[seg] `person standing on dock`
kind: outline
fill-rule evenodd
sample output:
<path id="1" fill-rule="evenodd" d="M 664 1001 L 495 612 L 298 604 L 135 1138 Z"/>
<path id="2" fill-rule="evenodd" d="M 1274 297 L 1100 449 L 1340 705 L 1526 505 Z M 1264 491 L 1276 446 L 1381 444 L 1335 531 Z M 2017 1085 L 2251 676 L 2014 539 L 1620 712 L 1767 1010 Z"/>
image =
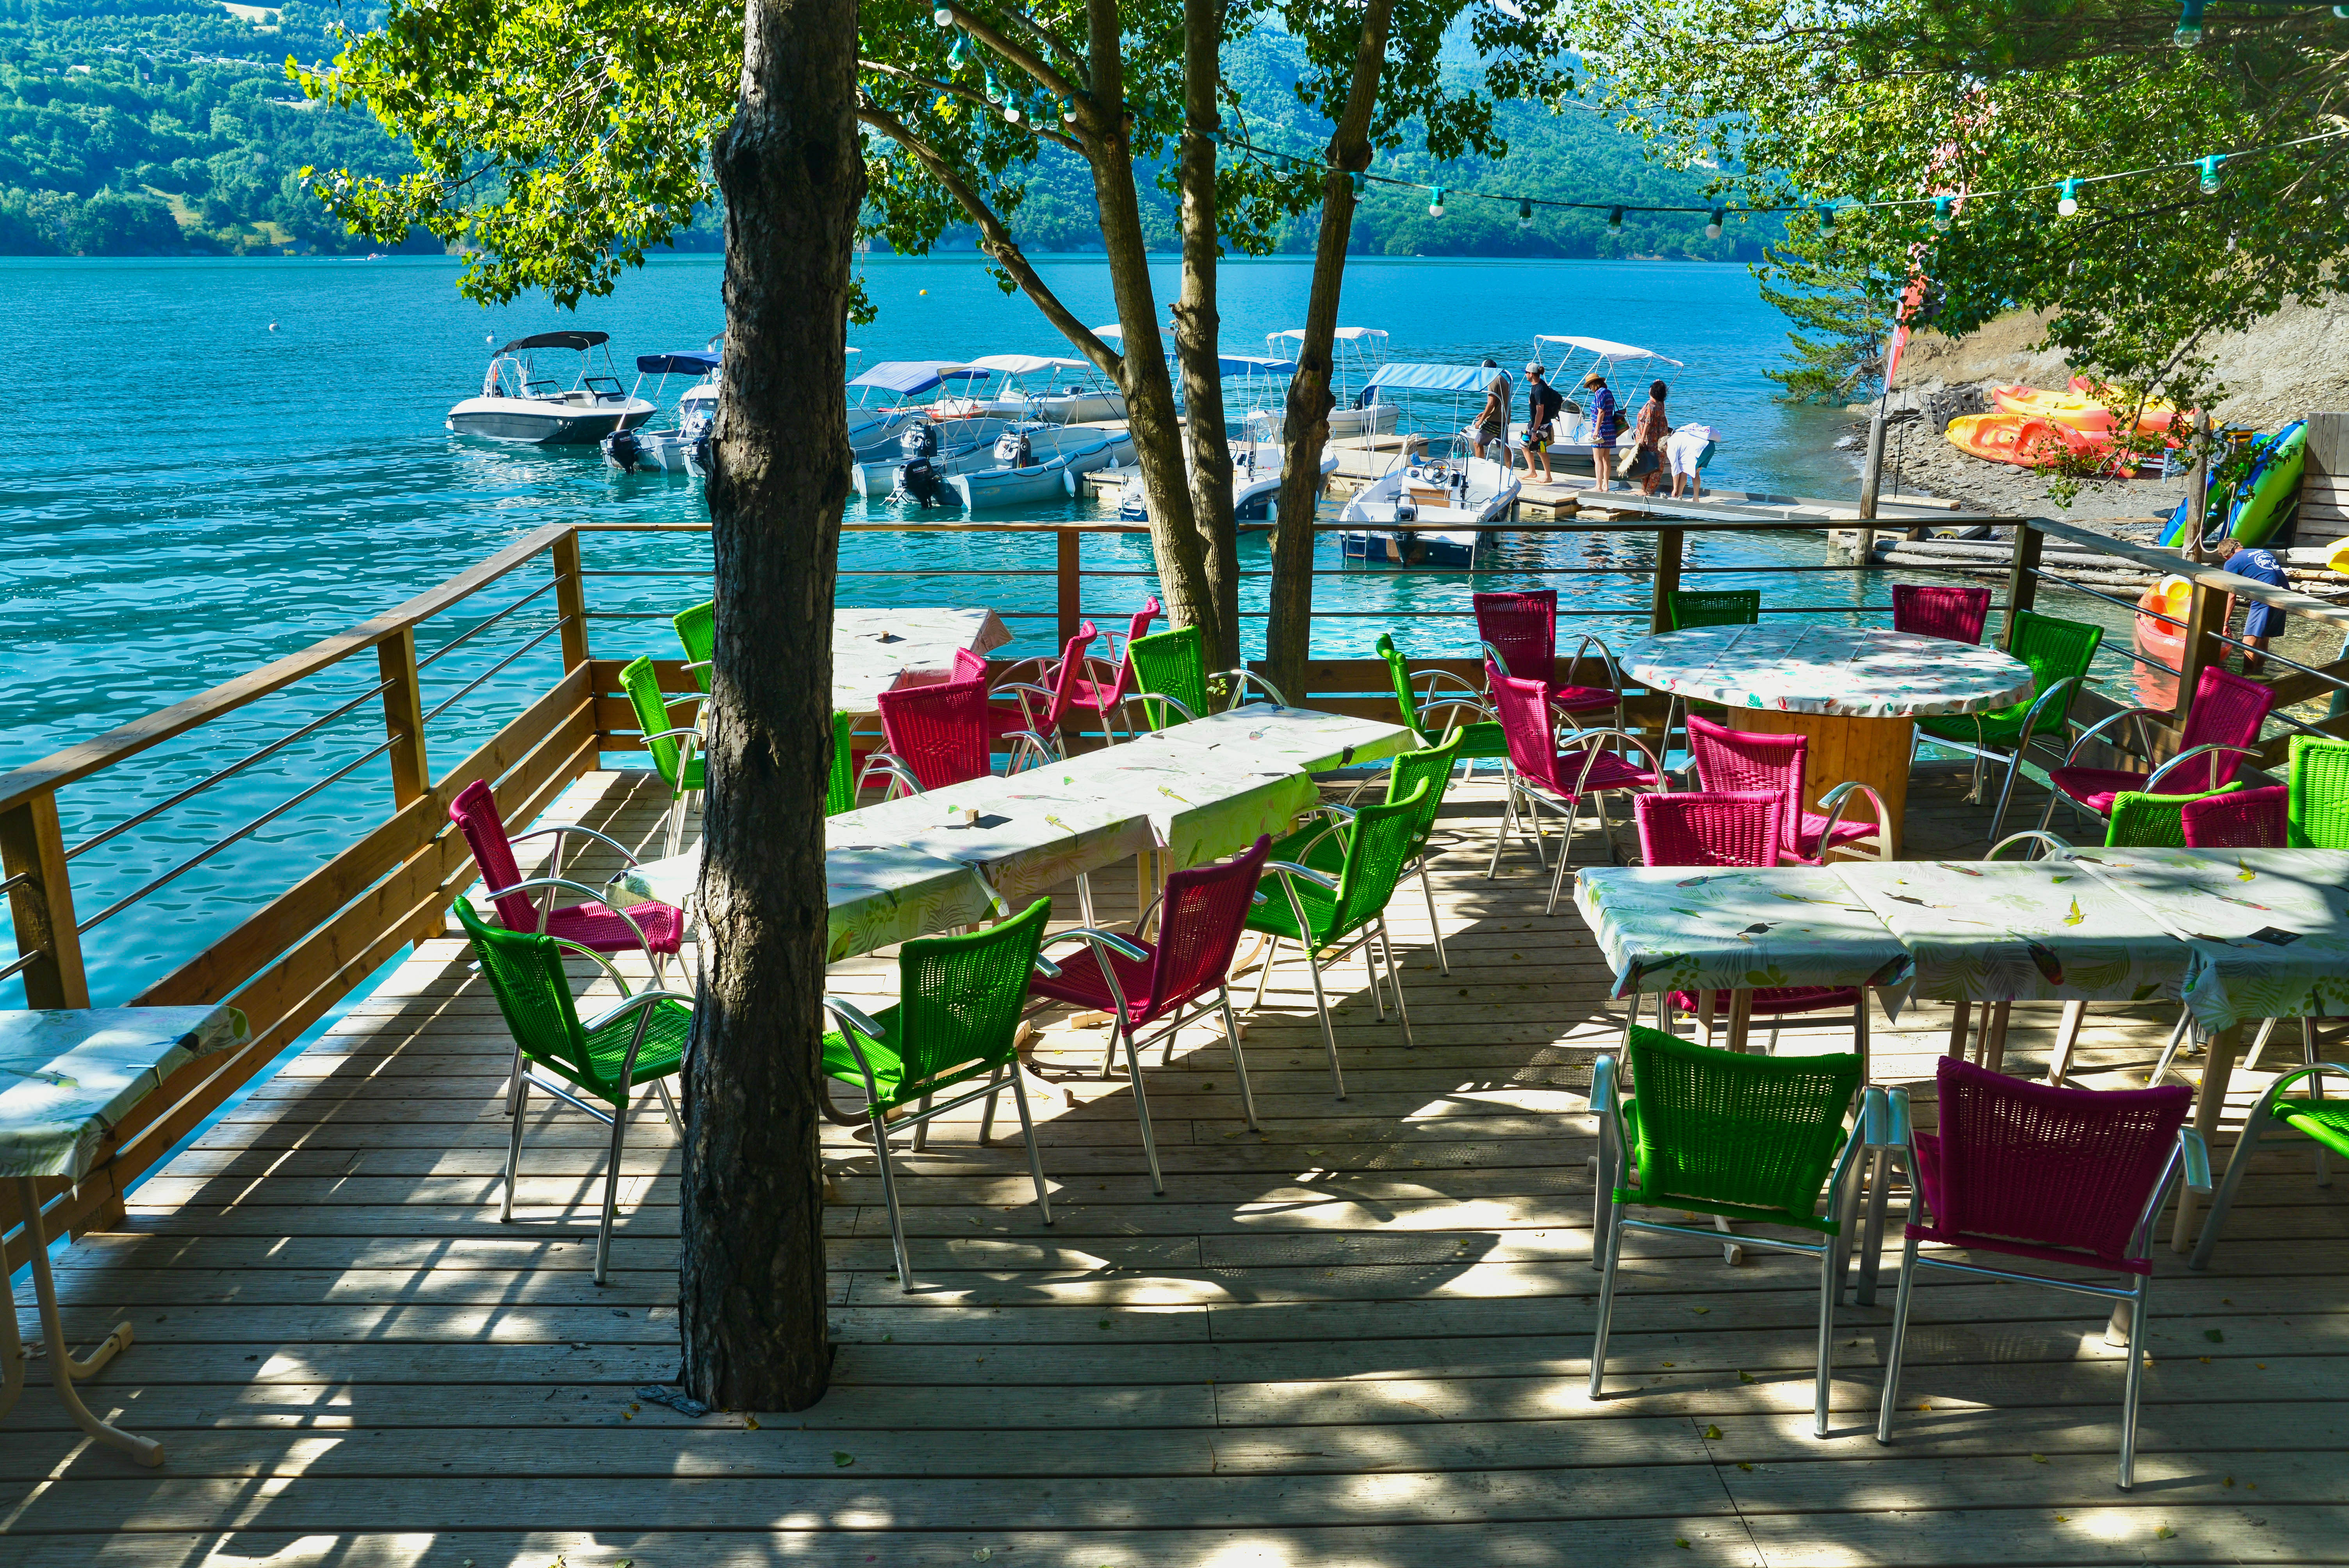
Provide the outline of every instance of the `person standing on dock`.
<path id="1" fill-rule="evenodd" d="M 1667 385 L 1660 379 L 1651 383 L 1649 400 L 1639 412 L 1634 430 L 1636 449 L 1631 474 L 1640 477 L 1642 494 L 1653 496 L 1665 472 L 1664 446 L 1671 432 L 1666 410 Z"/>
<path id="2" fill-rule="evenodd" d="M 1688 487 L 1687 499 L 1701 500 L 1702 493 L 1701 471 L 1713 456 L 1718 438 L 1714 428 L 1702 425 L 1692 425 L 1674 429 L 1665 447 L 1671 472 L 1671 498 L 1682 500 L 1683 481 Z"/>
<path id="3" fill-rule="evenodd" d="M 2273 634 L 2282 629 L 2285 619 L 2284 612 L 2268 604 L 2253 602 L 2246 609 L 2243 625 L 2243 675 L 2256 676 L 2263 666 L 2262 653 Z M 2234 552 L 2220 570 L 2282 589 L 2290 586 L 2288 576 L 2273 552 L 2264 548 L 2242 548 Z"/>
<path id="4" fill-rule="evenodd" d="M 1514 395 L 1511 382 L 1494 359 L 1486 357 L 1482 366 L 1495 372 L 1488 381 L 1485 404 L 1470 431 L 1478 459 L 1485 458 L 1487 443 L 1499 443 L 1500 461 L 1506 466 L 1510 462 L 1506 440 L 1509 412 Z"/>
<path id="5" fill-rule="evenodd" d="M 1609 490 L 1614 445 L 1622 427 L 1619 408 L 1600 371 L 1593 370 L 1584 377 L 1581 386 L 1589 396 L 1588 425 L 1594 475 L 1592 489 L 1602 491 Z"/>
<path id="6" fill-rule="evenodd" d="M 1554 482 L 1547 451 L 1557 434 L 1557 421 L 1562 410 L 1564 399 L 1557 390 L 1546 381 L 1546 367 L 1537 361 L 1525 366 L 1528 383 L 1528 416 L 1522 452 L 1525 459 L 1527 480 L 1532 479 L 1537 457 L 1539 460 L 1541 483 L 1549 484 Z"/>

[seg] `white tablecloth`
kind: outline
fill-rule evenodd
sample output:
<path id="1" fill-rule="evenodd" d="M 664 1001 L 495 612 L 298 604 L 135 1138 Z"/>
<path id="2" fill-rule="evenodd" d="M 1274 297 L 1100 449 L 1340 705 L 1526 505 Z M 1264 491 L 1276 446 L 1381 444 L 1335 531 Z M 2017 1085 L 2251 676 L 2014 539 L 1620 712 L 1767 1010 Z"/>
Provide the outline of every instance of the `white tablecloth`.
<path id="1" fill-rule="evenodd" d="M 1631 677 L 1653 688 L 1728 707 L 1839 717 L 1881 718 L 1966 713 L 2008 706 L 2029 697 L 2033 680 L 2029 667 L 1999 649 L 1881 628 L 1799 624 L 1695 628 L 1645 637 L 1623 647 L 1620 662 Z"/>

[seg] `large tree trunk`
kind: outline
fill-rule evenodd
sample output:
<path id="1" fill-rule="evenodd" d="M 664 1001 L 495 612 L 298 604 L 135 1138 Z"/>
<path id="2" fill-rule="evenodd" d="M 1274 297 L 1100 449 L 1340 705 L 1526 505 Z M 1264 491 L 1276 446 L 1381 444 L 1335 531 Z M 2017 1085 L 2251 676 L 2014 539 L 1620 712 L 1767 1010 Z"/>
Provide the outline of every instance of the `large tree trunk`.
<path id="1" fill-rule="evenodd" d="M 1183 371 L 1191 509 L 1201 542 L 1203 564 L 1221 636 L 1209 644 L 1209 655 L 1219 668 L 1236 668 L 1241 662 L 1237 557 L 1230 456 L 1219 365 L 1219 320 L 1217 305 L 1218 222 L 1216 183 L 1217 144 L 1211 137 L 1220 124 L 1220 54 L 1223 0 L 1185 0 L 1185 130 L 1179 164 L 1183 270 L 1180 296 L 1174 310 L 1177 356 Z"/>
<path id="2" fill-rule="evenodd" d="M 712 151 L 725 202 L 727 342 L 709 502 L 714 527 L 716 633 L 705 820 L 704 976 L 688 1067 L 679 1313 L 686 1384 L 696 1397 L 721 1408 L 798 1410 L 823 1397 L 829 1375 L 818 1128 L 826 913 L 823 828 L 828 763 L 832 615 L 842 501 L 850 486 L 844 410 L 844 320 L 854 222 L 865 182 L 854 116 L 855 0 L 747 0 L 740 105 Z"/>
<path id="3" fill-rule="evenodd" d="M 1225 645 L 1225 636 L 1207 577 L 1184 465 L 1181 433 L 1148 272 L 1148 254 L 1139 213 L 1130 140 L 1124 126 L 1121 19 L 1115 0 L 1087 0 L 1092 76 L 1085 129 L 1108 267 L 1123 334 L 1123 390 L 1150 519 L 1152 538 L 1164 603 L 1174 624 L 1199 624 L 1210 651 Z"/>
<path id="4" fill-rule="evenodd" d="M 1377 93 L 1394 0 L 1369 0 L 1362 12 L 1361 31 L 1347 105 L 1331 139 L 1305 333 L 1286 404 L 1284 466 L 1274 538 L 1267 637 L 1267 663 L 1272 681 L 1292 697 L 1302 689 L 1310 645 L 1315 511 L 1331 403 L 1332 351 L 1345 261 L 1355 202 L 1350 172 L 1366 169 L 1370 160 L 1369 125 Z"/>

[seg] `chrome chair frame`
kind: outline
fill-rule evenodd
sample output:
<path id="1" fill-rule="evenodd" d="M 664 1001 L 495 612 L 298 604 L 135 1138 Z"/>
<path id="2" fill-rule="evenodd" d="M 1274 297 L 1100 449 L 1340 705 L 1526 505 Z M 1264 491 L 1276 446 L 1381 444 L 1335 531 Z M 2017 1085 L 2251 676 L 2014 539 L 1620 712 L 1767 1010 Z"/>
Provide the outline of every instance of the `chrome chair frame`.
<path id="1" fill-rule="evenodd" d="M 2058 767 L 2070 768 L 2081 750 L 2107 727 L 2126 718 L 2137 721 L 2137 756 L 2149 758 L 2152 749 L 2144 721 L 2171 717 L 2168 711 L 2139 707 L 2110 714 L 2082 731 L 2074 739 Z M 2139 789 L 2146 793 L 2160 793 L 2159 783 L 2178 768 L 2203 755 L 2225 752 L 2256 761 L 2257 754 L 2253 748 L 2207 742 L 2182 752 L 2149 770 Z M 2057 804 L 2068 804 L 2076 814 L 2102 822 L 2108 819 L 2053 788 L 2038 829 L 2047 830 Z"/>
<path id="2" fill-rule="evenodd" d="M 2223 1180 L 2187 1267 L 2199 1273 L 2206 1268 L 2258 1142 L 2273 1123 L 2273 1105 L 2285 1088 L 2302 1078 L 2309 1080 L 2311 1099 L 2322 1100 L 2323 1078 L 2329 1075 L 2349 1080 L 2349 1065 L 2313 1060 L 2313 1022 L 2302 1017 L 2304 1047 L 2311 1059 L 2302 1068 L 2287 1074 L 2270 1086 L 2254 1106 L 2235 1145 Z M 2315 1144 L 2316 1170 L 2319 1188 L 2331 1186 L 2325 1147 Z"/>
<path id="3" fill-rule="evenodd" d="M 1917 747 L 1928 744 L 1969 755 L 1974 758 L 1972 785 L 1966 799 L 1969 803 L 1981 803 L 1986 761 L 2004 761 L 2008 769 L 1987 838 L 1998 841 L 2024 754 L 2033 741 L 2041 738 L 2040 714 L 2056 696 L 2082 685 L 2080 677 L 2064 677 L 2051 684 L 2032 704 L 2024 716 L 2022 738 L 2011 754 L 1982 739 L 1980 715 L 1971 716 L 1978 735 L 1972 745 L 1916 731 L 1912 735 L 1912 767 Z M 2060 716 L 2047 734 L 2059 734 L 2071 721 Z M 2064 707 L 2067 708 L 2072 697 L 2064 696 Z"/>
<path id="4" fill-rule="evenodd" d="M 1606 796 L 1628 787 L 1588 791 L 1588 776 L 1599 754 L 1596 744 L 1611 738 L 1630 745 L 1651 764 L 1659 792 L 1671 792 L 1671 778 L 1656 751 L 1639 737 L 1620 728 L 1572 728 L 1557 744 L 1588 748 L 1573 798 L 1562 800 L 1543 786 L 1525 780 L 1511 764 L 1505 764 L 1505 816 L 1485 878 L 1493 879 L 1512 831 L 1521 831 L 1515 805 L 1521 796 L 1525 803 L 1524 822 L 1540 865 L 1548 867 L 1538 806 L 1545 801 L 1565 814 L 1565 837 L 1545 913 L 1554 916 L 1576 831 L 1579 800 L 1588 793 L 1596 801 L 1601 835 L 1607 839 L 1610 864 L 1619 860 L 1606 808 Z"/>
<path id="5" fill-rule="evenodd" d="M 1382 911 L 1357 929 L 1353 935 L 1323 951 L 1333 963 L 1358 949 L 1362 951 L 1380 1023 L 1387 1021 L 1379 963 L 1383 960 L 1386 982 L 1393 986 L 1396 1012 L 1402 1022 L 1406 1046 L 1414 1045 L 1400 978 Z M 1309 935 L 1299 941 L 1313 988 L 1336 1099 L 1346 1099 L 1341 1068 L 1319 962 Z M 1265 871 L 1279 873 L 1299 933 L 1310 933 L 1311 925 L 1295 885 L 1296 879 L 1303 879 L 1335 894 L 1340 880 L 1293 861 L 1268 861 Z M 1261 1006 L 1280 939 L 1270 935 L 1259 960 L 1259 980 L 1251 1012 Z"/>

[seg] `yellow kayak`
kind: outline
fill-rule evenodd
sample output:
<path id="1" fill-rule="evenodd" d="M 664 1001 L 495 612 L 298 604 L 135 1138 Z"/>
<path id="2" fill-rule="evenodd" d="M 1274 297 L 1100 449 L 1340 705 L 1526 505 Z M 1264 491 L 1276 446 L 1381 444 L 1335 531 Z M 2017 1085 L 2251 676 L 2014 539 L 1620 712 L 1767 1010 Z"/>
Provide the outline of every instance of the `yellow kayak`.
<path id="1" fill-rule="evenodd" d="M 2112 409 L 2075 379 L 2073 388 L 2058 391 L 2020 385 L 1998 386 L 1992 390 L 1992 402 L 2001 412 L 2049 420 L 2088 434 L 2110 435 L 2117 422 Z M 2172 422 L 2178 412 L 2173 405 L 2153 400 L 2146 404 L 2137 419 L 2137 430 L 2146 438 L 2182 441 L 2182 433 L 2173 436 Z M 2185 417 L 2189 423 L 2193 417 L 2190 411 Z"/>

